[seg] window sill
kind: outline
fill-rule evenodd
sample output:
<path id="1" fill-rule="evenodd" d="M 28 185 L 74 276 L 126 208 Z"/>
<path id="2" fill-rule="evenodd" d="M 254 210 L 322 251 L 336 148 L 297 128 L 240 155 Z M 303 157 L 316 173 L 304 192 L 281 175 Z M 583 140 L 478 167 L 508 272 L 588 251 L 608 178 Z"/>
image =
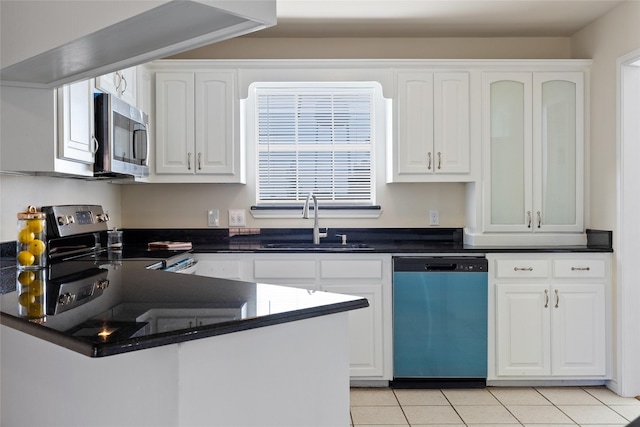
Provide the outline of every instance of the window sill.
<path id="1" fill-rule="evenodd" d="M 318 218 L 370 218 L 375 219 L 380 217 L 382 212 L 381 206 L 377 205 L 371 206 L 321 206 L 318 213 Z M 302 206 L 252 206 L 250 210 L 251 215 L 256 219 L 285 218 L 302 218 Z M 313 206 L 309 209 L 313 211 Z M 312 212 L 309 216 L 313 216 Z"/>

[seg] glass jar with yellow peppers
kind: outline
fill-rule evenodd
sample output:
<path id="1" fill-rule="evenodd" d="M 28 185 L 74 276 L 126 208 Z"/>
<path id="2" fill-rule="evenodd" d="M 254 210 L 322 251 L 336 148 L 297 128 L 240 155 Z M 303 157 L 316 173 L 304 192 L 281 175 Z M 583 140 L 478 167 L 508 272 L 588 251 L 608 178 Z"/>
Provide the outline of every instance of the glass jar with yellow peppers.
<path id="1" fill-rule="evenodd" d="M 46 267 L 47 261 L 46 217 L 45 212 L 40 212 L 33 206 L 28 206 L 26 212 L 22 212 L 18 213 L 18 220 L 17 227 L 18 231 L 17 240 L 17 266 L 19 270 L 31 270 L 40 269 Z"/>
<path id="2" fill-rule="evenodd" d="M 19 310 L 19 315 L 35 322 L 44 322 L 46 319 L 46 291 L 47 269 L 39 269 L 37 270 L 17 270 L 17 284 L 16 288 L 18 296 Z"/>

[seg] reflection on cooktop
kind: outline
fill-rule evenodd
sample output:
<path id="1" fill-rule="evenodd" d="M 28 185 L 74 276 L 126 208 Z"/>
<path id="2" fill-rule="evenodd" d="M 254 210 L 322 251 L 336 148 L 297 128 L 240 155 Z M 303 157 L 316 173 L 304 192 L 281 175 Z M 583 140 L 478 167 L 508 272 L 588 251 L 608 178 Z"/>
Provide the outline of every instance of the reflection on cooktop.
<path id="1" fill-rule="evenodd" d="M 103 343 L 117 341 L 138 336 L 145 335 L 145 330 L 148 326 L 148 322 L 128 322 L 114 321 L 92 320 L 88 320 L 65 332 L 71 335 L 93 343 Z"/>

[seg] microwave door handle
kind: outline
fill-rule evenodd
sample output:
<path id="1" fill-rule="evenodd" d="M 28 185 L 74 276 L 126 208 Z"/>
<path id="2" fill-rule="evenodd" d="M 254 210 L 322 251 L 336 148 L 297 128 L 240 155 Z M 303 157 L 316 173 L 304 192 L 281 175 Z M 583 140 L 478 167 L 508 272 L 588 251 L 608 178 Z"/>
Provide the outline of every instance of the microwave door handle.
<path id="1" fill-rule="evenodd" d="M 145 129 L 138 129 L 133 131 L 133 158 L 137 160 L 140 158 L 143 163 L 146 159 L 147 152 L 146 151 L 146 145 L 144 144 L 145 138 L 138 138 L 136 134 L 142 132 L 144 136 Z M 139 150 L 138 145 L 143 144 L 143 149 Z M 140 154 L 144 156 L 144 158 L 140 157 L 138 151 L 143 151 Z"/>

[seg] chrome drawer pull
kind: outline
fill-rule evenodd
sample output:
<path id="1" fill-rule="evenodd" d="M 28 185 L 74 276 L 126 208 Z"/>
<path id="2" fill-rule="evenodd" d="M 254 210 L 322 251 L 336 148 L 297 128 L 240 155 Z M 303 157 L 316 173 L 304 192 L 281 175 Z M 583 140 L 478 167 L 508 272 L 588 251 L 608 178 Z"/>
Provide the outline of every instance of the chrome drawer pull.
<path id="1" fill-rule="evenodd" d="M 558 308 L 559 302 L 559 292 L 556 288 L 555 292 L 556 300 L 555 308 Z"/>
<path id="2" fill-rule="evenodd" d="M 514 267 L 514 271 L 533 271 L 533 267 Z"/>
<path id="3" fill-rule="evenodd" d="M 590 271 L 590 267 L 571 267 L 571 271 Z"/>
<path id="4" fill-rule="evenodd" d="M 548 308 L 549 300 L 548 290 L 546 289 L 544 290 L 545 296 L 545 303 L 544 308 Z"/>

